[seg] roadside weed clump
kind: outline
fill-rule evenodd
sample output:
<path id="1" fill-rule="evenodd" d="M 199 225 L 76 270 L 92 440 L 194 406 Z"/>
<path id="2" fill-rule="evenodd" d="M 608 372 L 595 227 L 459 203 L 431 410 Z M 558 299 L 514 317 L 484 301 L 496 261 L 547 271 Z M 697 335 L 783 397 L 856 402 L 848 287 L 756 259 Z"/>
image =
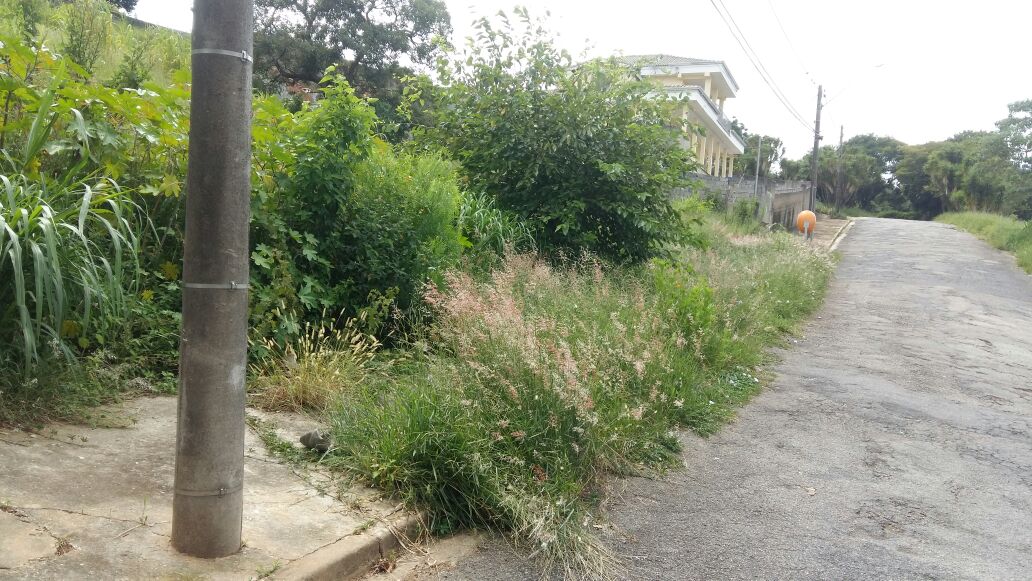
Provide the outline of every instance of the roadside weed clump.
<path id="1" fill-rule="evenodd" d="M 463 273 L 450 273 L 446 293 L 430 288 L 427 299 L 438 316 L 432 332 L 439 351 L 423 366 L 403 376 L 372 382 L 357 401 L 349 401 L 335 412 L 335 461 L 357 471 L 373 483 L 430 509 L 431 526 L 440 532 L 473 525 L 504 529 L 553 564 L 567 570 L 605 572 L 613 558 L 587 531 L 591 518 L 583 498 L 591 494 L 605 472 L 633 473 L 667 464 L 677 451 L 660 383 L 663 322 L 645 285 L 629 275 L 605 273 L 599 264 L 589 259 L 559 270 L 529 255 L 510 256 L 486 283 L 478 283 Z"/>
<path id="2" fill-rule="evenodd" d="M 367 374 L 367 367 L 379 346 L 375 339 L 358 330 L 354 320 L 349 320 L 342 327 L 324 326 L 306 322 L 298 338 L 283 346 L 270 339 L 265 339 L 262 345 L 264 356 L 251 366 L 252 379 L 249 383 L 250 403 L 265 411 L 321 412 L 346 393 L 356 390 Z"/>
<path id="3" fill-rule="evenodd" d="M 590 256 L 550 264 L 532 255 L 510 255 L 483 281 L 461 272 L 448 273 L 443 289 L 429 287 L 425 298 L 436 316 L 428 333 L 433 349 L 422 362 L 389 374 L 372 374 L 354 395 L 331 411 L 337 445 L 327 460 L 429 511 L 431 528 L 439 532 L 480 525 L 509 532 L 517 543 L 569 575 L 607 576 L 615 560 L 590 532 L 594 521 L 590 499 L 601 494 L 606 475 L 647 473 L 667 467 L 678 458 L 677 425 L 708 435 L 734 416 L 734 409 L 758 391 L 760 385 L 754 369 L 770 340 L 814 308 L 827 277 L 831 262 L 785 235 L 745 249 L 720 241 L 712 252 L 693 250 L 679 263 L 656 261 L 644 268 L 610 268 Z M 817 269 L 806 283 L 795 281 L 807 268 Z M 741 293 L 732 287 L 745 280 L 752 286 Z M 725 268 L 745 270 L 736 276 L 720 272 Z"/>
<path id="4" fill-rule="evenodd" d="M 712 244 L 708 250 L 685 249 L 679 259 L 692 266 L 694 274 L 705 278 L 712 289 L 722 325 L 732 339 L 723 345 L 724 363 L 752 367 L 762 363 L 766 347 L 776 344 L 819 307 L 832 272 L 833 263 L 830 255 L 820 247 L 801 243 L 790 233 L 774 233 L 738 238 L 724 234 L 724 223 L 711 221 L 706 224 Z"/>
<path id="5" fill-rule="evenodd" d="M 465 192 L 462 197 L 458 217 L 458 226 L 466 249 L 464 253 L 472 270 L 482 270 L 498 266 L 502 257 L 509 251 L 524 252 L 533 249 L 536 244 L 531 230 L 524 221 L 514 214 L 506 212 L 497 207 L 495 200 L 486 194 Z"/>

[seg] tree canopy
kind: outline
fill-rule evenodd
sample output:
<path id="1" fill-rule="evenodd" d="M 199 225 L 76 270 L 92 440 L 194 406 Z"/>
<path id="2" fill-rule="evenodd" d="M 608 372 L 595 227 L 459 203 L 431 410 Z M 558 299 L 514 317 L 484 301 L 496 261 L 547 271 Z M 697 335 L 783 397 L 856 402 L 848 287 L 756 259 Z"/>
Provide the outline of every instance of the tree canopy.
<path id="1" fill-rule="evenodd" d="M 476 38 L 466 55 L 456 55 L 440 64 L 436 85 L 424 77 L 421 91 L 409 94 L 416 100 L 432 94 L 435 106 L 427 126 L 416 131 L 418 141 L 447 150 L 461 165 L 470 187 L 496 197 L 500 206 L 521 216 L 537 231 L 539 243 L 549 249 L 588 250 L 617 261 L 636 261 L 663 253 L 669 244 L 683 239 L 687 232 L 668 195 L 674 188 L 686 185 L 694 163 L 689 152 L 680 146 L 681 128 L 669 126 L 674 114 L 671 102 L 654 98 L 655 87 L 615 61 L 591 61 L 575 67 L 569 54 L 557 48 L 549 33 L 518 8 L 519 24 L 504 18 L 499 27 L 484 18 L 477 23 Z"/>
<path id="2" fill-rule="evenodd" d="M 757 164 L 757 150 L 759 147 L 759 175 L 764 176 L 771 175 L 773 166 L 778 163 L 784 155 L 785 149 L 781 139 L 773 136 L 750 134 L 744 127 L 739 124 L 739 131 L 745 139 L 745 150 L 743 155 L 735 157 L 734 174 L 744 176 L 752 176 L 756 174 Z"/>
<path id="3" fill-rule="evenodd" d="M 444 2 L 437 0 L 256 0 L 255 71 L 267 80 L 282 82 L 305 81 L 315 83 L 320 82 L 328 66 L 337 65 L 337 69 L 360 94 L 379 95 L 407 64 L 429 65 L 439 53 L 438 37 L 446 37 L 451 31 L 450 19 Z"/>
<path id="4" fill-rule="evenodd" d="M 1013 214 L 1025 219 L 1032 217 L 1032 99 L 1010 104 L 1008 117 L 997 123 L 998 131 L 966 131 L 940 142 L 908 145 L 888 137 L 869 135 L 856 136 L 845 142 L 841 150 L 831 145 L 821 148 L 818 159 L 817 187 L 819 200 L 839 208 L 850 205 L 886 215 L 927 219 L 949 210 L 979 210 Z M 810 180 L 810 153 L 797 161 L 781 160 L 782 177 Z"/>

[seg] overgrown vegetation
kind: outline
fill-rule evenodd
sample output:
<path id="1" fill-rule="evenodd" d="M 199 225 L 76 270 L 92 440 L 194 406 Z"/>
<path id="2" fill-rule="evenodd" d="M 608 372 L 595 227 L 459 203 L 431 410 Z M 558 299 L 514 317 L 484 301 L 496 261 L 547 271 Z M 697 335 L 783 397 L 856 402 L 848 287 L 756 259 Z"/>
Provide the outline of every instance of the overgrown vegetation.
<path id="1" fill-rule="evenodd" d="M 940 215 L 936 220 L 953 225 L 970 232 L 997 248 L 1015 254 L 1019 265 L 1028 272 L 1032 274 L 1032 222 L 1019 220 L 1013 217 L 979 212 L 957 212 Z"/>
<path id="2" fill-rule="evenodd" d="M 680 242 L 685 230 L 669 200 L 669 191 L 686 183 L 695 161 L 679 143 L 682 129 L 667 100 L 654 97 L 654 85 L 636 78 L 631 69 L 614 61 L 591 61 L 575 66 L 570 56 L 556 47 L 545 29 L 524 11 L 517 10 L 518 24 L 480 20 L 469 52 L 442 61 L 438 71 L 440 85 L 430 86 L 429 78 L 409 90 L 413 101 L 431 97 L 436 106 L 428 116 L 430 125 L 417 129 L 417 141 L 444 147 L 459 163 L 471 187 L 496 197 L 499 206 L 524 217 L 545 249 L 587 250 L 616 261 L 638 261 L 663 253 L 667 245 Z"/>
<path id="3" fill-rule="evenodd" d="M 606 576 L 615 561 L 591 533 L 592 514 L 608 475 L 660 471 L 677 459 L 679 426 L 709 435 L 758 389 L 757 370 L 768 347 L 817 305 L 830 269 L 828 259 L 782 234 L 766 234 L 755 220 L 755 206 L 740 205 L 729 222 L 711 216 L 699 199 L 672 205 L 667 192 L 687 180 L 695 162 L 676 142 L 681 122 L 625 69 L 610 61 L 573 66 L 540 25 L 520 11 L 519 24 L 482 22 L 471 53 L 442 62 L 440 84 L 412 79 L 398 117 L 387 123 L 345 79 L 354 70 L 330 69 L 322 79 L 319 106 L 295 106 L 274 95 L 255 96 L 253 111 L 251 403 L 265 409 L 312 413 L 333 425 L 337 444 L 323 460 L 426 509 L 437 532 L 475 525 L 497 528 L 569 574 Z M 85 409 L 125 394 L 174 391 L 177 361 L 189 92 L 188 54 L 179 36 L 126 27 L 103 2 L 80 0 L 54 9 L 28 0 L 0 0 L 14 27 L 1 39 L 0 224 L 0 420 L 6 424 L 83 418 Z M 305 459 L 280 441 L 275 449 Z M 441 27 L 439 13 L 426 26 Z"/>
<path id="4" fill-rule="evenodd" d="M 756 236 L 746 241 L 726 238 L 717 222 L 710 232 L 711 250 L 688 250 L 675 261 L 658 261 L 633 269 L 607 267 L 589 256 L 555 266 L 531 255 L 512 255 L 483 283 L 457 271 L 448 276 L 448 291 L 429 290 L 429 299 L 438 317 L 428 333 L 439 349 L 391 374 L 375 377 L 333 414 L 337 445 L 330 460 L 430 511 L 431 524 L 439 533 L 466 526 L 486 526 L 507 531 L 521 544 L 567 572 L 603 573 L 613 560 L 591 533 L 591 498 L 601 493 L 605 476 L 663 469 L 676 457 L 678 442 L 670 430 L 681 425 L 706 435 L 714 431 L 759 388 L 755 370 L 767 349 L 818 305 L 830 270 L 829 259 L 783 234 Z"/>

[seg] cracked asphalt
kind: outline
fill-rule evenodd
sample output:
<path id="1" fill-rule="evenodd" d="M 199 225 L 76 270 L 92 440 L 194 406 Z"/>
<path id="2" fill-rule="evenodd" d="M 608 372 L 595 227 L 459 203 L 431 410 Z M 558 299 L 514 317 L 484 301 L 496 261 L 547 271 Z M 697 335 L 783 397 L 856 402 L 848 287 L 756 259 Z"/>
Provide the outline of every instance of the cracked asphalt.
<path id="1" fill-rule="evenodd" d="M 1032 278 L 1018 269 L 1012 258 L 953 228 L 939 223 L 861 219 L 838 249 L 843 255 L 823 308 L 799 341 L 781 355 L 773 384 L 740 412 L 738 420 L 708 440 L 685 435 L 684 468 L 659 479 L 627 479 L 615 484 L 622 491 L 607 513 L 613 525 L 604 538 L 625 563 L 621 579 L 1032 579 Z M 533 579 L 541 574 L 533 565 L 496 540 L 460 561 L 454 570 L 433 572 L 434 578 L 492 580 Z"/>

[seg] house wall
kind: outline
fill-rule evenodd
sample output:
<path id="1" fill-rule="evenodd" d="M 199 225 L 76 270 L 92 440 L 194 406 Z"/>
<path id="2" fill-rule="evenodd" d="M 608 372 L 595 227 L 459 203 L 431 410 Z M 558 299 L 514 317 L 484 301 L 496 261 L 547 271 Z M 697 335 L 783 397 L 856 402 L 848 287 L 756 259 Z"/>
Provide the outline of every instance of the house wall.
<path id="1" fill-rule="evenodd" d="M 676 190 L 671 194 L 674 199 L 681 199 L 694 196 L 701 197 L 718 197 L 729 209 L 739 200 L 756 199 L 759 207 L 757 218 L 765 224 L 777 223 L 787 228 L 791 228 L 798 213 L 804 209 L 809 200 L 810 183 L 805 181 L 783 180 L 761 178 L 758 189 L 754 178 L 745 177 L 717 178 L 710 176 L 697 176 L 695 186 Z"/>
<path id="2" fill-rule="evenodd" d="M 692 134 L 688 136 L 687 149 L 694 152 L 701 171 L 706 175 L 722 178 L 733 177 L 734 158 L 742 153 L 743 147 L 740 137 L 733 135 L 730 122 L 723 114 L 725 99 L 734 97 L 733 83 L 720 72 L 674 72 L 661 69 L 654 69 L 642 73 L 659 86 L 670 89 L 669 93 L 688 96 L 681 113 L 682 119 L 704 130 L 702 135 Z M 677 87 L 691 87 L 701 89 L 703 96 L 693 89 L 682 92 L 677 91 Z"/>

